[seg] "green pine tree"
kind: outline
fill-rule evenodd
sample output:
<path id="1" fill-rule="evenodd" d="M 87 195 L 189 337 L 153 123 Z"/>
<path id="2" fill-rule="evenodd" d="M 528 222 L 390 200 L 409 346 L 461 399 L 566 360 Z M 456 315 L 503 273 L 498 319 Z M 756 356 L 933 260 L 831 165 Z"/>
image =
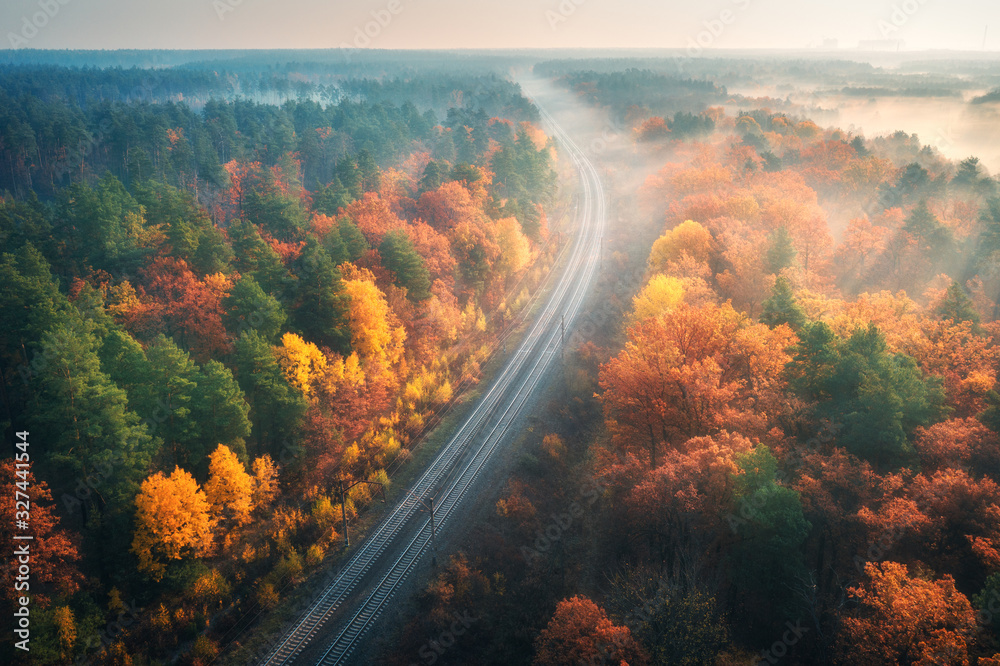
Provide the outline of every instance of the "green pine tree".
<path id="1" fill-rule="evenodd" d="M 348 297 L 344 291 L 339 270 L 323 247 L 311 236 L 294 266 L 295 274 L 299 281 L 290 297 L 292 304 L 292 322 L 308 340 L 339 352 L 347 352 L 349 348 L 349 334 L 346 324 Z"/>
<path id="2" fill-rule="evenodd" d="M 760 318 L 761 322 L 773 328 L 781 324 L 788 324 L 792 329 L 797 331 L 806 323 L 807 319 L 805 312 L 797 302 L 789 281 L 783 276 L 777 279 L 770 296 L 763 304 L 763 309 Z"/>
<path id="3" fill-rule="evenodd" d="M 264 291 L 251 274 L 241 276 L 222 302 L 225 312 L 223 320 L 228 332 L 235 338 L 244 330 L 254 329 L 258 331 L 265 340 L 274 343 L 283 329 L 287 316 L 280 302 L 275 298 Z"/>
<path id="4" fill-rule="evenodd" d="M 45 443 L 45 462 L 52 468 L 57 484 L 71 493 L 76 480 L 84 480 L 97 490 L 98 498 L 92 498 L 98 507 L 111 502 L 129 501 L 146 473 L 160 442 L 152 436 L 137 414 L 130 409 L 127 395 L 101 370 L 97 341 L 88 322 L 78 319 L 67 324 L 59 324 L 42 337 L 41 352 L 47 362 L 37 376 L 34 404 L 30 412 L 32 428 Z"/>
<path id="5" fill-rule="evenodd" d="M 305 412 L 307 405 L 299 392 L 290 387 L 274 355 L 273 348 L 255 331 L 243 331 L 235 345 L 235 361 L 238 381 L 250 406 L 250 417 L 252 425 L 252 433 L 258 454 L 269 452 L 276 456 L 280 455 L 280 444 L 282 438 L 295 431 Z"/>
<path id="6" fill-rule="evenodd" d="M 384 267 L 393 272 L 396 285 L 407 289 L 407 296 L 410 300 L 419 301 L 430 297 L 430 276 L 422 258 L 415 248 L 408 235 L 401 228 L 387 232 L 378 248 Z"/>
<path id="7" fill-rule="evenodd" d="M 797 252 L 794 247 L 791 235 L 785 226 L 781 226 L 770 234 L 767 252 L 765 259 L 765 266 L 768 273 L 777 274 L 782 270 L 793 265 Z"/>
<path id="8" fill-rule="evenodd" d="M 936 314 L 943 320 L 951 320 L 957 324 L 968 320 L 977 326 L 980 321 L 980 317 L 971 300 L 961 285 L 953 280 L 941 302 L 936 309 Z"/>

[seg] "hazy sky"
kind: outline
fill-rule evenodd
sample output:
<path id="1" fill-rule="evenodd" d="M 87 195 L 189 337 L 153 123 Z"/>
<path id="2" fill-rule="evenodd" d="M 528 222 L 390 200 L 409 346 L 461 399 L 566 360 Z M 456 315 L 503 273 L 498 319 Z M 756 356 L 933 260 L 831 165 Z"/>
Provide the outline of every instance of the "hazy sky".
<path id="1" fill-rule="evenodd" d="M 1 0 L 0 11 L 4 47 L 112 49 L 119 48 L 323 48 L 345 45 L 384 48 L 693 47 L 697 43 L 710 48 L 799 48 L 819 45 L 826 39 L 838 39 L 841 47 L 854 47 L 860 40 L 901 39 L 904 49 L 983 49 L 984 28 L 990 26 L 985 48 L 1000 51 L 1000 2 L 993 0 L 706 0 L 691 2 L 668 0 L 263 0 Z M 366 28 L 370 36 L 358 36 Z"/>

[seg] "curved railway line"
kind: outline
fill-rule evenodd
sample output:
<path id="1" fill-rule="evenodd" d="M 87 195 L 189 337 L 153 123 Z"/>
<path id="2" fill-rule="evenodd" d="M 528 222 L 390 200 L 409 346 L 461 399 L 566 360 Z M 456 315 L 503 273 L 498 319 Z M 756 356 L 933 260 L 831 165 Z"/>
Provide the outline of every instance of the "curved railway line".
<path id="1" fill-rule="evenodd" d="M 585 154 L 544 110 L 540 113 L 580 173 L 582 200 L 578 210 L 579 226 L 565 269 L 551 289 L 548 299 L 520 345 L 471 413 L 406 494 L 344 565 L 343 569 L 261 663 L 269 665 L 299 663 L 331 665 L 345 664 L 361 643 L 372 623 L 379 617 L 430 548 L 430 519 L 422 509 L 427 500 L 433 498 L 436 504 L 435 516 L 438 531 L 444 529 L 518 418 L 530 407 L 529 401 L 561 349 L 564 333 L 569 331 L 584 302 L 599 263 L 600 242 L 605 222 L 605 200 L 598 173 Z"/>

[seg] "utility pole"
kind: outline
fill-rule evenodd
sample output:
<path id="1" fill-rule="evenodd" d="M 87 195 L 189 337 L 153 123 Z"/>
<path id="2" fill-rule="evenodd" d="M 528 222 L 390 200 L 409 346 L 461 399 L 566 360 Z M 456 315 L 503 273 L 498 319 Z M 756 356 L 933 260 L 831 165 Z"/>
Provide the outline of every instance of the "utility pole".
<path id="1" fill-rule="evenodd" d="M 437 567 L 436 531 L 433 498 L 429 498 L 430 519 L 431 523 L 432 553 L 432 566 Z"/>
<path id="2" fill-rule="evenodd" d="M 343 480 L 341 480 L 340 487 L 340 492 L 342 512 L 343 529 L 343 533 L 345 541 L 345 548 L 350 546 L 350 542 L 349 544 L 348 530 L 346 514 L 346 503 L 345 499 L 346 493 Z"/>
<path id="3" fill-rule="evenodd" d="M 382 503 L 386 503 L 386 498 L 383 484 L 379 482 L 361 480 L 347 486 L 343 480 L 340 481 L 340 493 L 342 512 L 342 519 L 345 549 L 350 545 L 346 512 L 346 494 L 352 488 L 360 484 L 374 485 L 379 487 L 382 498 Z"/>
<path id="4" fill-rule="evenodd" d="M 434 501 L 433 497 L 429 498 L 426 503 L 412 492 L 408 490 L 408 494 L 424 507 L 430 514 L 431 539 L 432 551 L 432 566 L 436 568 L 437 564 L 436 531 L 436 526 L 434 505 Z"/>

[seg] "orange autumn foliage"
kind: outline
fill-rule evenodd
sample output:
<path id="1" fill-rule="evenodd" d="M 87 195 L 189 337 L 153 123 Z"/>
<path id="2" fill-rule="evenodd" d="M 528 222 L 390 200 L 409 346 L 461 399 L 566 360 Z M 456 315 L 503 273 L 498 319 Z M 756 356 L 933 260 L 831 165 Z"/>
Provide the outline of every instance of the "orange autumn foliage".
<path id="1" fill-rule="evenodd" d="M 936 471 L 931 475 L 918 475 L 908 484 L 902 474 L 887 476 L 884 485 L 886 493 L 883 499 L 859 510 L 858 517 L 869 526 L 874 539 L 885 532 L 902 530 L 900 537 L 893 542 L 893 553 L 905 554 L 917 561 L 932 561 L 942 570 L 952 572 L 960 582 L 974 586 L 981 584 L 987 574 L 1000 565 L 1000 488 L 990 477 L 977 478 L 960 469 L 947 468 Z"/>
<path id="2" fill-rule="evenodd" d="M 632 487 L 625 498 L 628 519 L 633 522 L 633 528 L 648 533 L 652 532 L 675 549 L 692 547 L 692 533 L 699 532 L 697 540 L 711 541 L 721 522 L 720 508 L 730 503 L 734 484 L 734 476 L 738 471 L 736 457 L 754 450 L 754 442 L 739 434 L 723 431 L 715 435 L 693 438 L 664 454 L 662 463 L 654 470 L 644 472 L 642 463 L 631 457 L 606 469 L 607 478 L 614 487 Z"/>
<path id="3" fill-rule="evenodd" d="M 863 666 L 892 663 L 931 666 L 935 664 L 968 664 L 968 642 L 975 628 L 975 614 L 968 599 L 956 589 L 950 575 L 934 581 L 910 576 L 906 566 L 895 562 L 869 563 L 865 566 L 865 578 L 860 585 L 847 589 L 858 605 L 842 622 L 838 648 L 838 663 Z"/>
<path id="4" fill-rule="evenodd" d="M 943 321 L 927 318 L 921 324 L 920 336 L 914 335 L 905 351 L 912 356 L 926 373 L 943 377 L 949 405 L 955 409 L 956 416 L 973 416 L 987 408 L 987 394 L 996 386 L 996 369 L 1000 360 L 1000 348 L 991 336 L 980 332 L 972 322 L 967 321 L 956 324 L 949 320 Z"/>
<path id="5" fill-rule="evenodd" d="M 485 222 L 482 201 L 476 201 L 468 188 L 458 181 L 450 181 L 433 190 L 426 191 L 417 201 L 417 210 L 419 215 L 438 231 L 446 232 L 461 225 L 472 225 L 477 226 Z"/>
<path id="6" fill-rule="evenodd" d="M 131 550 L 139 558 L 139 568 L 157 580 L 161 579 L 166 570 L 165 562 L 181 559 L 188 556 L 200 557 L 208 554 L 213 549 L 213 531 L 215 523 L 210 513 L 210 503 L 191 474 L 178 466 L 169 477 L 159 471 L 144 481 L 135 502 L 136 508 L 136 526 Z"/>
<path id="7" fill-rule="evenodd" d="M 988 473 L 1000 469 L 1000 436 L 987 428 L 975 418 L 954 418 L 930 426 L 926 428 L 918 427 L 915 432 L 914 446 L 921 460 L 922 469 L 926 472 L 932 472 L 949 467 L 956 468 L 970 466 L 981 473 Z"/>
<path id="8" fill-rule="evenodd" d="M 222 320 L 222 300 L 232 287 L 232 280 L 221 274 L 206 276 L 205 280 L 198 280 L 185 261 L 171 257 L 158 257 L 147 267 L 141 270 L 142 285 L 135 297 L 125 303 L 120 320 L 139 338 L 151 337 L 158 331 L 171 330 L 176 341 L 188 348 L 200 359 L 214 358 L 229 352 L 232 346 Z"/>
<path id="9" fill-rule="evenodd" d="M 366 192 L 361 198 L 348 205 L 344 210 L 345 216 L 354 222 L 372 247 L 376 247 L 380 244 L 385 233 L 392 229 L 403 227 L 405 223 L 396 214 L 392 209 L 389 202 L 376 193 Z"/>
<path id="10" fill-rule="evenodd" d="M 71 595 L 78 590 L 83 577 L 77 567 L 80 557 L 72 534 L 60 526 L 60 519 L 52 502 L 52 495 L 47 483 L 35 477 L 31 467 L 17 467 L 13 457 L 0 461 L 0 492 L 4 493 L 5 500 L 0 505 L 0 540 L 13 565 L 15 561 L 14 548 L 24 542 L 14 541 L 15 533 L 29 534 L 34 537 L 30 545 L 30 589 L 32 601 L 47 607 L 51 590 L 64 595 Z M 15 504 L 15 493 L 26 486 L 18 483 L 25 484 L 30 491 L 29 518 L 30 532 L 22 532 L 16 529 L 16 520 L 24 517 L 15 515 L 24 508 Z M 2 598 L 12 602 L 24 593 L 15 590 L 16 566 L 4 566 L 0 578 L 3 584 Z"/>
<path id="11" fill-rule="evenodd" d="M 254 488 L 253 480 L 237 457 L 227 446 L 220 444 L 209 457 L 209 477 L 204 490 L 212 514 L 217 520 L 224 519 L 231 521 L 238 525 L 242 525 L 249 521 L 251 511 L 253 507 L 252 501 Z"/>
<path id="12" fill-rule="evenodd" d="M 423 259 L 425 266 L 430 274 L 432 281 L 439 279 L 452 284 L 456 263 L 455 259 L 451 253 L 451 247 L 447 237 L 422 220 L 418 219 L 406 225 L 405 230 L 416 250 Z"/>
<path id="13" fill-rule="evenodd" d="M 585 596 L 576 596 L 559 602 L 552 618 L 536 639 L 536 655 L 533 662 L 536 666 L 574 666 L 580 663 L 590 663 L 599 658 L 603 659 L 609 656 L 613 663 L 635 666 L 647 663 L 647 658 L 627 627 L 614 625 L 600 607 Z"/>
<path id="14" fill-rule="evenodd" d="M 732 427 L 747 433 L 766 433 L 771 422 L 782 410 L 784 384 L 780 374 L 790 357 L 785 351 L 796 338 L 786 325 L 772 329 L 752 322 L 736 311 L 728 303 L 721 306 L 709 304 L 698 307 L 681 304 L 667 317 L 647 320 L 630 327 L 625 349 L 601 368 L 599 381 L 606 422 L 617 446 L 627 450 L 648 448 L 651 467 L 656 467 L 656 448 Z"/>

